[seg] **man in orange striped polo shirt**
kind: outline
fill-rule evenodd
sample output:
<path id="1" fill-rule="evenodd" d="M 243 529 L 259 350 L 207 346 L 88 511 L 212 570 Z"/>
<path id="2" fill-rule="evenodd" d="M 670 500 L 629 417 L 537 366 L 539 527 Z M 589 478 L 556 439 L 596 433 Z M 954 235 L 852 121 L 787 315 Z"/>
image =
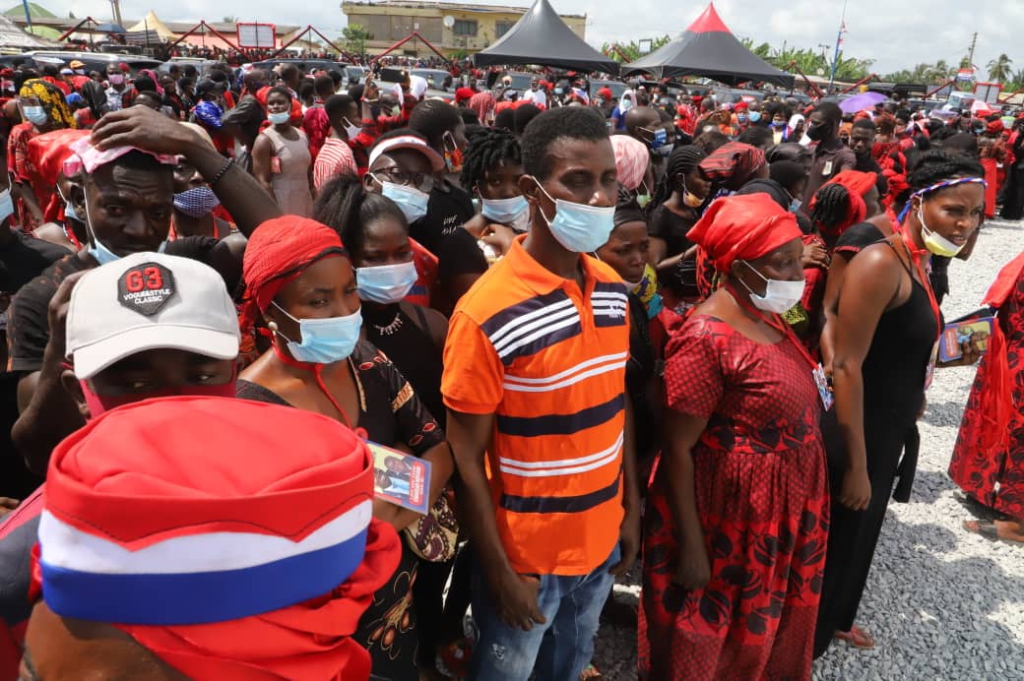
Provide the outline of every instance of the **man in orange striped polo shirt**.
<path id="1" fill-rule="evenodd" d="M 485 681 L 560 681 L 575 680 L 591 658 L 599 615 L 614 578 L 634 561 L 639 541 L 638 492 L 632 448 L 632 418 L 625 392 L 625 367 L 629 350 L 628 288 L 611 268 L 588 255 L 606 242 L 612 229 L 617 187 L 615 159 L 604 120 L 590 108 L 566 107 L 543 113 L 528 125 L 521 141 L 525 174 L 519 184 L 531 207 L 531 229 L 460 301 L 452 317 L 445 351 L 442 390 L 448 411 L 449 435 L 461 476 L 460 502 L 467 511 L 474 550 L 473 615 L 481 633 L 470 666 L 470 678 Z"/>

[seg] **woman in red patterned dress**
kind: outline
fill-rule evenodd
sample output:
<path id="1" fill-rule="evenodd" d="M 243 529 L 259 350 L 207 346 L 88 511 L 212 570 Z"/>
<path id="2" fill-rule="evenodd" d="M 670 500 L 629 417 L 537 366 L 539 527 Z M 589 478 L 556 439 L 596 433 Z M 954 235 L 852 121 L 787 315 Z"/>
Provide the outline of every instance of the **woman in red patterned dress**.
<path id="1" fill-rule="evenodd" d="M 764 193 L 718 199 L 693 229 L 690 237 L 704 248 L 726 283 L 695 310 L 669 341 L 665 371 L 667 400 L 666 451 L 650 491 L 646 520 L 639 639 L 640 676 L 647 681 L 709 681 L 713 679 L 810 678 L 813 636 L 822 582 L 828 523 L 828 497 L 825 458 L 819 429 L 820 401 L 812 375 L 812 360 L 777 314 L 794 305 L 803 292 L 802 241 L 796 219 Z"/>
<path id="2" fill-rule="evenodd" d="M 998 323 L 987 354 L 982 359 L 966 407 L 949 470 L 950 477 L 972 499 L 1002 514 L 1002 519 L 964 522 L 965 528 L 988 538 L 1024 542 L 1024 275 L 1024 252 L 1002 270 L 984 299 L 984 304 L 998 309 Z"/>

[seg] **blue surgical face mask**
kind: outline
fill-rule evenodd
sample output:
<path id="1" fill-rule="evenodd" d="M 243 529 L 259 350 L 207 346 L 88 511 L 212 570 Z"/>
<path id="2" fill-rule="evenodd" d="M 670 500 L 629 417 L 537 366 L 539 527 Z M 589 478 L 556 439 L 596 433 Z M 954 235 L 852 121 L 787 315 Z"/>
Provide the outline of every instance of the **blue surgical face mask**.
<path id="1" fill-rule="evenodd" d="M 660 128 L 654 132 L 653 142 L 651 143 L 651 147 L 657 149 L 663 146 L 667 143 L 667 132 L 664 128 Z"/>
<path id="2" fill-rule="evenodd" d="M 526 231 L 529 221 L 528 209 L 529 205 L 525 197 L 519 196 L 507 199 L 482 199 L 483 207 L 481 212 L 483 216 L 494 222 L 506 225 L 517 231 Z"/>
<path id="3" fill-rule="evenodd" d="M 400 264 L 357 268 L 356 275 L 358 293 L 361 300 L 383 304 L 397 303 L 406 297 L 418 278 L 414 261 Z"/>
<path id="4" fill-rule="evenodd" d="M 426 215 L 429 201 L 429 195 L 415 188 L 381 180 L 372 174 L 370 175 L 382 185 L 382 196 L 390 199 L 401 209 L 409 224 L 416 222 Z"/>
<path id="5" fill-rule="evenodd" d="M 47 112 L 43 106 L 23 106 L 22 109 L 23 114 L 26 120 L 37 126 L 45 124 L 49 119 Z"/>
<path id="6" fill-rule="evenodd" d="M 545 215 L 543 209 L 538 210 L 542 218 L 547 223 L 552 235 L 563 247 L 572 252 L 583 253 L 592 253 L 605 244 L 614 228 L 614 206 L 602 207 L 583 204 L 552 198 L 537 179 L 533 178 L 543 193 L 555 203 L 556 214 L 551 220 Z"/>
<path id="7" fill-rule="evenodd" d="M 267 117 L 270 122 L 274 125 L 280 125 L 288 122 L 290 118 L 290 111 L 284 111 L 286 112 L 273 113 L 269 113 Z"/>
<path id="8" fill-rule="evenodd" d="M 791 213 L 795 213 L 799 210 L 802 205 L 802 199 L 795 198 L 790 202 L 789 210 Z"/>
<path id="9" fill-rule="evenodd" d="M 751 111 L 749 114 L 749 121 L 752 123 L 756 123 L 760 121 L 762 115 L 760 111 Z"/>
<path id="10" fill-rule="evenodd" d="M 84 201 L 86 216 L 85 222 L 88 242 L 86 252 L 96 260 L 101 266 L 118 260 L 122 257 L 112 251 L 97 238 L 91 223 L 91 219 L 88 196 L 86 192 Z M 158 246 L 157 252 L 162 253 L 166 250 L 167 242 L 166 237 Z"/>
<path id="11" fill-rule="evenodd" d="M 317 319 L 296 319 L 275 302 L 271 302 L 281 312 L 298 324 L 302 340 L 298 343 L 289 339 L 278 331 L 274 331 L 287 341 L 288 350 L 294 359 L 301 362 L 320 364 L 329 364 L 346 359 L 352 354 L 359 339 L 362 321 L 361 310 L 347 316 Z"/>
<path id="12" fill-rule="evenodd" d="M 0 223 L 8 219 L 14 212 L 14 205 L 11 191 L 8 189 L 0 192 Z"/>

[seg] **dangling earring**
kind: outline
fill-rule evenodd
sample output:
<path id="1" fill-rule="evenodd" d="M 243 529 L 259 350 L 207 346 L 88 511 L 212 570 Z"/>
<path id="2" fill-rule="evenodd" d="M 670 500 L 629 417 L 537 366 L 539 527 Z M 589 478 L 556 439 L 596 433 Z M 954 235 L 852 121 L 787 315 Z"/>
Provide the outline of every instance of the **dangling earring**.
<path id="1" fill-rule="evenodd" d="M 276 322 L 272 321 L 270 321 L 267 325 L 268 329 L 271 331 L 276 333 L 278 330 L 278 326 Z"/>

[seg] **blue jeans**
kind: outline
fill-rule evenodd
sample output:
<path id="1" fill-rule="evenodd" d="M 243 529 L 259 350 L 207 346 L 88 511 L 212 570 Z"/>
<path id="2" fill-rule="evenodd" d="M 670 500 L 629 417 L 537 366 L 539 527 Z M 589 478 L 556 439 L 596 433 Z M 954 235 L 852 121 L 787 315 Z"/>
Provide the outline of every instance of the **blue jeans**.
<path id="1" fill-rule="evenodd" d="M 492 606 L 490 589 L 478 565 L 474 565 L 472 605 L 473 618 L 479 630 L 479 637 L 470 664 L 469 680 L 474 681 L 528 681 L 533 673 L 537 681 L 576 681 L 584 668 L 591 660 L 601 612 L 615 579 L 607 570 L 620 560 L 620 549 L 617 544 L 608 559 L 591 573 L 583 576 L 541 575 L 537 607 L 546 619 L 546 624 L 535 624 L 530 631 L 508 626 Z"/>

